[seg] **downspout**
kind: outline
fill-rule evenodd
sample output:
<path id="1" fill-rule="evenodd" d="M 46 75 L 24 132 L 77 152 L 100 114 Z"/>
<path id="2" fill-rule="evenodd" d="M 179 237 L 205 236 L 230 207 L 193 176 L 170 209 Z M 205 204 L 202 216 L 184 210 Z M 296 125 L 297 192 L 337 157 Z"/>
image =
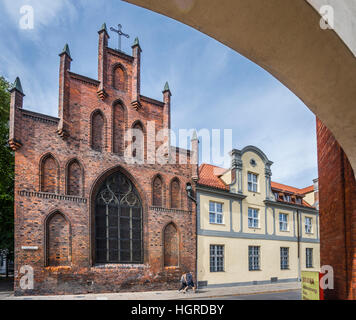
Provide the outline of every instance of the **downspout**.
<path id="1" fill-rule="evenodd" d="M 195 275 L 195 280 L 196 289 L 198 289 L 198 216 L 197 212 L 198 210 L 198 206 L 197 199 L 192 196 L 192 187 L 190 183 L 188 183 L 186 187 L 187 197 L 192 201 L 195 203 L 196 221 L 196 230 L 195 234 L 196 238 L 195 245 L 195 270 L 196 268 Z"/>
<path id="2" fill-rule="evenodd" d="M 297 209 L 297 249 L 298 267 L 298 281 L 301 281 L 301 267 L 300 250 L 300 216 L 299 209 Z"/>

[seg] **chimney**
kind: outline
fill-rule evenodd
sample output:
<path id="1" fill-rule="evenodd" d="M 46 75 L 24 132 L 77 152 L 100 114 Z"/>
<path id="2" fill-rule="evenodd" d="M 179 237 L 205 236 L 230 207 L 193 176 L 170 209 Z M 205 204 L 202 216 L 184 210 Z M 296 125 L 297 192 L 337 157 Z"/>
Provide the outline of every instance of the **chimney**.
<path id="1" fill-rule="evenodd" d="M 15 81 L 14 86 L 8 91 L 11 93 L 10 112 L 10 117 L 9 140 L 9 144 L 11 149 L 16 151 L 22 147 L 21 138 L 21 110 L 19 110 L 23 108 L 23 99 L 24 95 L 20 79 L 17 77 Z"/>
<path id="2" fill-rule="evenodd" d="M 137 110 L 141 108 L 140 97 L 140 74 L 141 54 L 142 50 L 141 49 L 138 38 L 136 37 L 132 46 L 133 53 L 132 54 L 134 58 L 133 66 L 132 89 L 132 101 L 131 103 L 133 107 Z"/>
<path id="3" fill-rule="evenodd" d="M 98 32 L 99 36 L 98 55 L 98 80 L 100 83 L 99 88 L 97 93 L 99 98 L 99 99 L 104 100 L 107 96 L 107 94 L 105 90 L 105 87 L 108 81 L 107 72 L 108 71 L 107 64 L 107 55 L 108 39 L 110 38 L 107 31 L 106 23 L 104 23 L 101 28 Z"/>
<path id="4" fill-rule="evenodd" d="M 72 60 L 68 44 L 66 44 L 62 52 L 59 54 L 60 58 L 59 83 L 59 116 L 60 120 L 57 132 L 62 138 L 66 138 L 69 134 L 69 109 L 70 87 L 70 81 L 68 72 L 70 69 Z"/>

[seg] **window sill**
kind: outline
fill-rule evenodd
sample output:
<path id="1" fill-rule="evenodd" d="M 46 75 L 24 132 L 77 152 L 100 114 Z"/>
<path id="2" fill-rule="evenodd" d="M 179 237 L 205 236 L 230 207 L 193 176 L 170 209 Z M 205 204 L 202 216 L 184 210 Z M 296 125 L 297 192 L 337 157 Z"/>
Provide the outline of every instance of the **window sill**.
<path id="1" fill-rule="evenodd" d="M 225 223 L 219 223 L 209 222 L 209 224 L 216 225 L 225 226 Z"/>
<path id="2" fill-rule="evenodd" d="M 165 266 L 164 269 L 167 270 L 177 270 L 181 268 L 178 266 Z"/>
<path id="3" fill-rule="evenodd" d="M 254 269 L 252 270 L 248 270 L 252 272 L 255 271 L 262 271 L 262 269 Z"/>
<path id="4" fill-rule="evenodd" d="M 96 264 L 91 267 L 92 270 L 114 269 L 131 269 L 133 268 L 142 269 L 146 267 L 146 265 L 137 263 L 130 264 L 126 263 L 127 264 L 119 263 L 104 263 L 102 264 Z"/>

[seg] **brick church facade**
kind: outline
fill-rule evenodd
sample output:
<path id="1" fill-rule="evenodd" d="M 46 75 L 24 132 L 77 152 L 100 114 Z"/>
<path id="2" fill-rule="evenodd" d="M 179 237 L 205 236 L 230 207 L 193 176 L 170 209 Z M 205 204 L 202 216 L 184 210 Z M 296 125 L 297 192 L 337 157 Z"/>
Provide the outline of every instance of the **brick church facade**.
<path id="1" fill-rule="evenodd" d="M 132 47 L 132 56 L 108 47 L 108 35 L 105 23 L 99 32 L 98 67 L 98 81 L 70 71 L 72 59 L 67 44 L 60 56 L 59 95 L 59 118 L 52 117 L 23 109 L 23 92 L 19 78 L 11 92 L 10 123 L 10 145 L 15 151 L 15 294 L 65 294 L 133 291 L 176 288 L 182 272 L 196 271 L 196 226 L 195 203 L 187 197 L 186 186 L 191 185 L 194 191 L 198 177 L 197 154 L 198 139 L 191 140 L 194 152 L 171 147 L 167 132 L 160 141 L 160 146 L 149 143 L 161 129 L 170 129 L 171 93 L 167 83 L 163 92 L 163 102 L 140 95 L 140 71 L 141 49 L 137 37 Z M 20 284 L 24 274 L 23 266 L 31 266 L 34 271 L 34 289 L 25 291 Z M 158 149 L 163 150 L 163 162 L 158 162 L 155 153 Z M 186 155 L 187 163 L 179 164 L 177 159 Z M 134 129 L 130 139 L 126 139 L 128 129 Z"/>

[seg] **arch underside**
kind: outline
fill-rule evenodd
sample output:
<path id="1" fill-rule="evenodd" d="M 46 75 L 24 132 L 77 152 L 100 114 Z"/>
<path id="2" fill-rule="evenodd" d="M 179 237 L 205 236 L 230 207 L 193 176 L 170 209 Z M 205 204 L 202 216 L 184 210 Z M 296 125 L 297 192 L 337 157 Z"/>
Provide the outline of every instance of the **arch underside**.
<path id="1" fill-rule="evenodd" d="M 334 30 L 327 29 L 323 30 L 320 26 L 320 15 L 307 1 L 263 0 L 248 1 L 244 0 L 170 0 L 123 0 L 151 10 L 177 20 L 206 34 L 238 52 L 268 71 L 299 97 L 312 112 L 328 127 L 344 150 L 355 172 L 356 172 L 356 110 L 355 106 L 356 96 L 355 84 L 356 80 L 356 60 L 353 54 Z M 334 0 L 334 6 L 339 4 Z"/>

